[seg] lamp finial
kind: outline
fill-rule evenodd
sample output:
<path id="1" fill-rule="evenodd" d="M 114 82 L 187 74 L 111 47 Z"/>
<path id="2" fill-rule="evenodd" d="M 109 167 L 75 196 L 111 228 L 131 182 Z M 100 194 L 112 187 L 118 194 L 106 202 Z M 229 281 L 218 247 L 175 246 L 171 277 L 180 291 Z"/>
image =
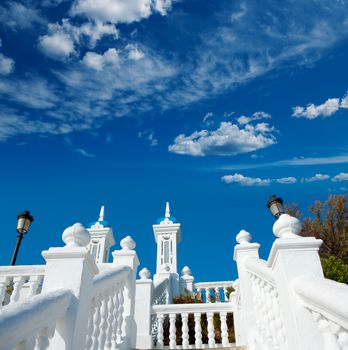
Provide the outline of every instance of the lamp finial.
<path id="1" fill-rule="evenodd" d="M 170 207 L 169 202 L 166 202 L 165 219 L 166 218 L 170 218 Z"/>
<path id="2" fill-rule="evenodd" d="M 105 214 L 104 213 L 104 206 L 101 206 L 99 217 L 98 221 L 104 221 Z"/>

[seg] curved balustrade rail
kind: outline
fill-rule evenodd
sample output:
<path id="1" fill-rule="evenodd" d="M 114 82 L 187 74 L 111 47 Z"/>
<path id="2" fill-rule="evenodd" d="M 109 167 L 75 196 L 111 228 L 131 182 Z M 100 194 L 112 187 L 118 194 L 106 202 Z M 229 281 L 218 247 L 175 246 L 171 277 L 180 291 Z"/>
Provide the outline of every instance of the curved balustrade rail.
<path id="1" fill-rule="evenodd" d="M 122 343 L 123 339 L 122 327 L 124 322 L 124 292 L 126 281 L 132 269 L 127 266 L 121 266 L 108 269 L 94 277 L 93 284 L 93 294 L 90 306 L 90 312 L 88 324 L 86 343 L 86 349 L 116 349 Z"/>
<path id="2" fill-rule="evenodd" d="M 31 266 L 6 266 L 0 267 L 0 308 L 6 305 L 16 302 L 40 293 L 45 273 L 45 265 L 33 265 Z"/>
<path id="3" fill-rule="evenodd" d="M 229 289 L 232 290 L 234 281 L 221 281 L 219 282 L 199 282 L 194 284 L 194 288 L 202 300 L 207 303 L 216 302 L 228 302 Z"/>
<path id="4" fill-rule="evenodd" d="M 31 349 L 40 350 L 47 349 L 50 343 L 50 339 L 54 335 L 56 324 L 65 314 L 69 306 L 72 295 L 71 290 L 58 290 L 53 292 L 36 295 L 31 298 L 8 306 L 1 311 L 0 318 L 0 350 L 21 349 Z"/>
<path id="5" fill-rule="evenodd" d="M 169 301 L 169 278 L 165 278 L 163 279 L 157 283 L 153 290 L 152 295 L 152 305 L 160 305 L 167 304 Z"/>
<path id="6" fill-rule="evenodd" d="M 300 297 L 303 304 L 312 314 L 319 330 L 323 337 L 324 347 L 325 350 L 348 350 L 348 286 L 342 283 L 338 283 L 327 279 L 315 277 L 303 276 L 299 276 L 293 282 L 293 286 L 295 291 Z"/>
<path id="7" fill-rule="evenodd" d="M 250 258 L 245 261 L 245 266 L 250 280 L 253 306 L 254 306 L 256 325 L 257 328 L 255 337 L 255 341 L 262 344 L 265 349 L 287 349 L 287 343 L 283 319 L 280 310 L 279 297 L 278 292 L 271 269 L 267 267 L 266 262 L 260 259 Z"/>
<path id="8" fill-rule="evenodd" d="M 203 347 L 213 348 L 218 346 L 227 347 L 231 345 L 228 337 L 227 314 L 232 312 L 232 307 L 230 303 L 206 304 L 173 304 L 153 306 L 153 314 L 156 315 L 157 321 L 157 337 L 155 340 L 155 348 L 160 349 L 164 349 L 164 324 L 169 318 L 169 348 L 174 349 L 178 348 L 185 349 L 200 349 Z M 220 331 L 222 343 L 220 345 L 216 344 L 215 336 L 214 315 L 218 316 L 220 324 Z M 206 315 L 207 323 L 208 343 L 205 345 L 202 338 L 202 315 Z M 189 328 L 188 324 L 190 316 L 194 318 L 194 343 L 190 345 L 189 332 Z M 176 324 L 181 320 L 182 327 L 178 332 L 181 334 L 182 342 L 181 346 L 177 344 L 177 333 Z"/>

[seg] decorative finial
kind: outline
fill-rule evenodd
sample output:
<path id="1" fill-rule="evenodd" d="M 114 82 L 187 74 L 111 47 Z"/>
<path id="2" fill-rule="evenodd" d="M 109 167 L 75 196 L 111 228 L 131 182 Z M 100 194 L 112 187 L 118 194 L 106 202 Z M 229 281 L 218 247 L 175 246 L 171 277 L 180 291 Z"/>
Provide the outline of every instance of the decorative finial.
<path id="1" fill-rule="evenodd" d="M 151 275 L 150 271 L 146 268 L 143 268 L 139 273 L 139 275 L 141 279 L 141 280 L 145 280 L 149 279 Z"/>
<path id="2" fill-rule="evenodd" d="M 244 230 L 242 230 L 237 234 L 236 239 L 237 243 L 242 244 L 240 245 L 245 245 L 250 243 L 252 238 L 250 233 Z"/>
<path id="3" fill-rule="evenodd" d="M 182 272 L 181 270 L 183 276 L 191 276 L 192 274 L 191 270 L 188 266 L 184 266 L 182 270 Z"/>
<path id="4" fill-rule="evenodd" d="M 274 223 L 273 228 L 273 232 L 277 238 L 293 238 L 300 237 L 297 235 L 299 235 L 302 229 L 302 223 L 298 219 L 287 214 L 282 214 L 276 222 Z"/>
<path id="5" fill-rule="evenodd" d="M 165 219 L 166 218 L 170 219 L 168 218 L 170 218 L 170 207 L 169 202 L 166 202 Z"/>
<path id="6" fill-rule="evenodd" d="M 104 206 L 101 206 L 99 217 L 98 221 L 104 221 L 105 214 L 104 213 Z"/>
<path id="7" fill-rule="evenodd" d="M 62 239 L 66 245 L 66 247 L 84 247 L 88 245 L 90 241 L 90 234 L 81 223 L 76 223 L 66 229 L 65 229 L 62 235 Z"/>
<path id="8" fill-rule="evenodd" d="M 134 240 L 133 240 L 131 236 L 128 236 L 121 240 L 120 244 L 122 248 L 122 250 L 134 250 L 136 246 L 136 244 Z"/>

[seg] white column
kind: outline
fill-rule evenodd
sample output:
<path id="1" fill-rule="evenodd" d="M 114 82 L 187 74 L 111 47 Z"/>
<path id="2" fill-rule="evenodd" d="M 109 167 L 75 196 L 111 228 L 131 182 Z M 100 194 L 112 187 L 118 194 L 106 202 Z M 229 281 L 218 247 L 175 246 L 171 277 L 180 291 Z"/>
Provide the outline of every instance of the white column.
<path id="1" fill-rule="evenodd" d="M 240 323 L 235 325 L 235 333 L 240 335 L 236 339 L 236 346 L 251 346 L 253 343 L 252 333 L 256 328 L 254 310 L 252 300 L 252 290 L 250 281 L 244 264 L 246 259 L 251 258 L 259 259 L 258 250 L 261 245 L 254 243 L 250 243 L 251 239 L 251 234 L 244 230 L 241 230 L 236 237 L 237 244 L 234 250 L 234 260 L 236 261 L 237 265 L 239 280 L 239 293 L 241 308 L 240 319 Z M 239 325 L 239 330 L 237 327 Z"/>
<path id="2" fill-rule="evenodd" d="M 153 284 L 150 278 L 151 275 L 148 269 L 144 268 L 138 273 L 141 279 L 136 281 L 135 311 L 135 319 L 137 336 L 136 341 L 136 349 L 152 349 L 153 345 L 153 342 L 151 334 L 151 316 L 152 298 Z"/>
<path id="3" fill-rule="evenodd" d="M 132 270 L 128 278 L 125 286 L 124 297 L 124 320 L 122 332 L 122 335 L 126 337 L 127 341 L 124 345 L 126 349 L 135 348 L 136 338 L 136 325 L 134 320 L 135 304 L 136 278 L 137 269 L 139 262 L 136 252 L 134 250 L 136 245 L 133 239 L 129 235 L 120 242 L 122 250 L 113 252 L 113 264 L 117 266 L 129 266 Z"/>
<path id="4" fill-rule="evenodd" d="M 63 288 L 70 289 L 75 296 L 72 300 L 65 317 L 57 322 L 56 331 L 53 338 L 50 343 L 50 349 L 71 350 L 81 350 L 85 349 L 86 337 L 90 308 L 93 279 L 94 275 L 98 273 L 98 269 L 89 252 L 86 246 L 90 240 L 90 236 L 87 230 L 80 224 L 76 224 L 66 229 L 63 234 L 63 240 L 67 245 L 62 248 L 51 248 L 47 251 L 43 251 L 42 254 L 46 261 L 45 277 L 41 293 L 45 293 Z"/>
<path id="5" fill-rule="evenodd" d="M 303 275 L 314 277 L 323 277 L 323 275 L 318 250 L 323 242 L 312 237 L 302 237 L 298 236 L 302 226 L 299 220 L 284 213 L 275 223 L 273 227 L 273 232 L 279 238 L 274 241 L 267 264 L 272 269 L 278 290 L 280 307 L 283 318 L 288 345 L 289 349 L 296 349 L 300 350 L 305 349 L 313 350 L 322 348 L 321 337 L 309 311 L 303 307 L 294 291 L 292 287 L 292 281 L 297 277 Z"/>

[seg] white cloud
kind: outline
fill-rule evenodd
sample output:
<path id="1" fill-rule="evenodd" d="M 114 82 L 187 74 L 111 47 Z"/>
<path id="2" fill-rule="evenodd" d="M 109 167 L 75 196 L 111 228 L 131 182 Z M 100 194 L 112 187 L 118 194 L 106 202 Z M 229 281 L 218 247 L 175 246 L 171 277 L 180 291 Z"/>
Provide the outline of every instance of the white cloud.
<path id="1" fill-rule="evenodd" d="M 100 71 L 104 69 L 105 65 L 111 65 L 115 66 L 119 64 L 120 59 L 118 53 L 115 48 L 111 48 L 102 54 L 98 54 L 94 52 L 87 52 L 82 61 L 88 67 L 93 69 L 97 71 Z"/>
<path id="2" fill-rule="evenodd" d="M 156 11 L 157 11 L 163 16 L 167 14 L 167 13 L 170 9 L 172 5 L 172 0 L 155 0 L 155 4 L 154 6 Z"/>
<path id="3" fill-rule="evenodd" d="M 12 59 L 8 57 L 7 57 L 1 53 L 0 54 L 0 75 L 8 75 L 14 71 L 15 63 L 16 62 Z"/>
<path id="4" fill-rule="evenodd" d="M 348 173 L 343 173 L 343 172 L 337 175 L 332 178 L 332 181 L 337 182 L 344 181 L 348 181 Z"/>
<path id="5" fill-rule="evenodd" d="M 207 130 L 196 131 L 188 136 L 182 134 L 176 137 L 173 144 L 168 147 L 169 151 L 174 153 L 195 156 L 217 155 L 224 156 L 230 156 L 242 153 L 252 152 L 253 151 L 270 146 L 276 143 L 276 138 L 270 133 L 274 130 L 265 123 L 256 124 L 255 126 L 250 125 L 246 125 L 245 128 L 241 128 L 230 122 L 221 122 L 220 127 L 216 130 L 209 131 Z"/>
<path id="6" fill-rule="evenodd" d="M 132 44 L 128 44 L 126 47 L 126 50 L 128 50 L 128 58 L 136 61 L 142 59 L 144 56 L 145 55 L 143 51 L 139 49 L 137 45 Z"/>
<path id="7" fill-rule="evenodd" d="M 341 98 L 331 98 L 327 99 L 327 101 L 320 105 L 309 104 L 305 107 L 297 106 L 293 108 L 293 112 L 292 116 L 297 118 L 301 118 L 301 117 L 309 119 L 313 119 L 317 118 L 321 116 L 328 117 L 336 113 L 339 109 L 343 108 L 344 109 L 348 108 L 348 92 Z"/>
<path id="8" fill-rule="evenodd" d="M 228 184 L 234 183 L 238 183 L 245 186 L 265 186 L 270 184 L 272 180 L 268 179 L 254 178 L 249 177 L 245 177 L 245 176 L 241 174 L 236 173 L 233 175 L 226 175 L 221 178 L 223 182 L 224 182 Z"/>
<path id="9" fill-rule="evenodd" d="M 319 173 L 317 175 L 316 173 L 313 177 L 305 178 L 304 178 L 300 181 L 307 182 L 312 182 L 323 181 L 331 178 L 329 177 L 331 176 L 324 174 Z"/>
<path id="10" fill-rule="evenodd" d="M 72 25 L 69 19 L 63 19 L 61 24 L 55 23 L 50 23 L 48 27 L 48 34 L 44 35 L 39 38 L 39 48 L 48 56 L 54 59 L 65 59 L 74 54 L 75 52 L 75 46 L 77 46 L 86 38 L 88 41 L 88 48 L 94 48 L 99 40 L 101 40 L 104 36 L 108 35 L 116 39 L 119 37 L 119 32 L 113 24 L 103 24 L 102 22 L 98 21 L 91 23 L 90 21 L 79 26 Z"/>
<path id="11" fill-rule="evenodd" d="M 205 116 L 203 118 L 203 123 L 207 122 L 207 120 L 213 116 L 213 113 L 211 112 L 207 112 Z"/>
<path id="12" fill-rule="evenodd" d="M 35 24 L 45 24 L 46 20 L 42 16 L 39 10 L 32 8 L 26 6 L 21 3 L 15 1 L 7 2 L 7 6 L 0 6 L 0 23 L 4 24 L 14 30 L 20 29 L 21 30 L 26 29 L 30 29 Z"/>
<path id="13" fill-rule="evenodd" d="M 72 39 L 68 34 L 61 32 L 51 34 L 42 36 L 39 39 L 39 47 L 42 52 L 49 57 L 55 59 L 66 59 L 75 52 L 74 43 Z"/>
<path id="14" fill-rule="evenodd" d="M 131 23 L 149 17 L 152 12 L 152 0 L 126 0 L 128 1 L 120 0 L 78 0 L 73 7 L 71 11 L 72 15 L 81 15 L 93 20 L 97 20 L 105 22 L 116 23 Z"/>
<path id="15" fill-rule="evenodd" d="M 267 113 L 262 111 L 258 111 L 258 112 L 253 113 L 251 117 L 244 116 L 244 115 L 237 118 L 237 122 L 242 125 L 248 124 L 249 123 L 253 121 L 264 119 L 270 119 L 271 117 L 271 115 Z"/>
<path id="16" fill-rule="evenodd" d="M 293 184 L 297 182 L 297 179 L 294 177 L 283 177 L 285 178 L 281 178 L 275 179 L 276 182 L 282 184 Z"/>
<path id="17" fill-rule="evenodd" d="M 344 108 L 344 109 L 348 108 L 348 91 L 343 97 L 341 100 L 340 107 L 340 108 Z"/>

